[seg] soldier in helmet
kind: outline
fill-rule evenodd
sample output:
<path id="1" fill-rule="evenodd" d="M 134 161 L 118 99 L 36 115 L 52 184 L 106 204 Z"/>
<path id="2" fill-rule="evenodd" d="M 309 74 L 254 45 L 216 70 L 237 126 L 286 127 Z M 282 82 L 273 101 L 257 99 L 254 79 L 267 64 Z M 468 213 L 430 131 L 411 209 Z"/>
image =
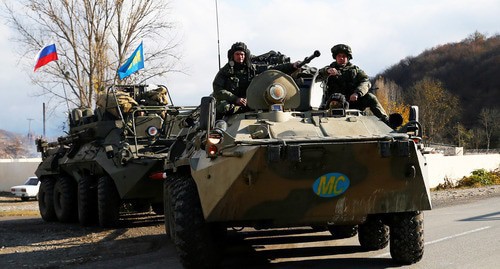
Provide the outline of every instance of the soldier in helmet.
<path id="1" fill-rule="evenodd" d="M 228 51 L 228 63 L 221 68 L 217 74 L 213 82 L 213 96 L 217 99 L 216 109 L 218 118 L 227 115 L 248 111 L 246 95 L 246 91 L 251 81 L 257 74 L 255 66 L 252 64 L 250 51 L 244 42 L 235 42 Z M 292 73 L 300 62 L 292 63 L 275 66 L 269 66 L 268 69 L 272 68 L 277 69 L 286 73 Z"/>
<path id="2" fill-rule="evenodd" d="M 363 70 L 349 61 L 352 59 L 352 49 L 347 45 L 343 44 L 339 44 L 332 47 L 331 52 L 335 61 L 329 65 L 319 70 L 318 77 L 319 80 L 326 80 L 326 91 L 323 100 L 324 104 L 334 93 L 339 93 L 344 95 L 349 103 L 349 107 L 363 110 L 368 107 L 369 107 L 373 114 L 388 124 L 388 117 L 375 95 L 369 92 L 371 85 L 369 78 Z"/>

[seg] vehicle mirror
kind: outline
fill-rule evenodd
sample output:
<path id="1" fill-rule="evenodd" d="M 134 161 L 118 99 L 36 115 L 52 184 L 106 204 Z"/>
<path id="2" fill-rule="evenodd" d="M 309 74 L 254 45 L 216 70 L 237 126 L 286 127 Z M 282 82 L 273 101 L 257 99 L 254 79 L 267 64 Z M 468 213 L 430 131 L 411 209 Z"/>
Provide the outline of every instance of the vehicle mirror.
<path id="1" fill-rule="evenodd" d="M 202 97 L 201 101 L 200 110 L 200 117 L 199 119 L 200 129 L 204 129 L 208 130 L 213 128 L 215 121 L 215 98 L 211 97 Z"/>

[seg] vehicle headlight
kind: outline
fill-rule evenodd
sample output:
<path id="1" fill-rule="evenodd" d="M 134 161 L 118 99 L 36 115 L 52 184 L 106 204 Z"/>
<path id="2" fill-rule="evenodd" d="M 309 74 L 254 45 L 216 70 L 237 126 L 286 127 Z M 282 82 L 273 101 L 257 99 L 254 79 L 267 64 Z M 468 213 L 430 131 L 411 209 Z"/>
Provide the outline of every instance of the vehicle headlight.
<path id="1" fill-rule="evenodd" d="M 267 98 L 271 103 L 280 103 L 285 99 L 286 95 L 286 90 L 282 85 L 278 84 L 272 84 L 268 89 L 266 92 Z"/>
<path id="2" fill-rule="evenodd" d="M 151 126 L 147 128 L 147 134 L 152 137 L 157 135 L 158 134 L 158 130 L 155 126 Z"/>
<path id="3" fill-rule="evenodd" d="M 208 135 L 208 142 L 211 144 L 215 145 L 221 143 L 223 139 L 223 135 L 222 131 L 221 131 L 217 129 L 214 129 L 210 131 Z"/>

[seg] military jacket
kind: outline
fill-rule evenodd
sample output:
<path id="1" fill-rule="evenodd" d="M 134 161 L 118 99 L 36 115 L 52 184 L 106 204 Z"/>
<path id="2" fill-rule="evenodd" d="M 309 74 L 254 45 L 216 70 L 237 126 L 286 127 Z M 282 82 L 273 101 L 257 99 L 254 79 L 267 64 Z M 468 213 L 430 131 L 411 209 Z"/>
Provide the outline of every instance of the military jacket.
<path id="1" fill-rule="evenodd" d="M 246 98 L 246 91 L 251 81 L 256 75 L 256 69 L 254 65 L 247 66 L 246 64 L 236 64 L 231 61 L 222 67 L 217 74 L 213 82 L 213 96 L 216 98 L 217 102 L 226 101 L 232 104 L 234 104 L 238 98 Z M 294 71 L 293 64 L 289 63 L 279 65 L 269 66 L 262 71 L 269 69 L 275 69 L 286 73 L 290 73 Z"/>
<path id="2" fill-rule="evenodd" d="M 230 62 L 225 65 L 220 69 L 215 78 L 213 82 L 214 97 L 219 101 L 225 100 L 231 103 L 235 103 L 238 98 L 246 98 L 246 91 L 251 81 L 255 76 L 255 70 L 253 66 L 249 67 L 244 64 L 234 64 L 234 62 Z"/>
<path id="3" fill-rule="evenodd" d="M 355 65 L 348 63 L 344 66 L 340 66 L 337 62 L 333 62 L 332 64 L 319 70 L 318 79 L 321 80 L 326 80 L 326 93 L 327 97 L 334 93 L 340 93 L 346 96 L 347 99 L 351 94 L 355 93 L 359 94 L 360 97 L 365 95 L 368 91 L 371 86 L 369 79 L 365 72 Z M 340 73 L 340 75 L 334 76 L 328 76 L 327 69 L 331 67 L 337 69 Z"/>

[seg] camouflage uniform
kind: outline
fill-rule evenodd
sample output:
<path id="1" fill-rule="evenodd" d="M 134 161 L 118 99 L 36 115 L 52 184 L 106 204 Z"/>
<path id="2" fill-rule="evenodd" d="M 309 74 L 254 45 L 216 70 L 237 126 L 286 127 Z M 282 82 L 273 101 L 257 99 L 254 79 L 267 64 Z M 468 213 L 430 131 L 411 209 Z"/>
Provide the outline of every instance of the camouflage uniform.
<path id="1" fill-rule="evenodd" d="M 256 75 L 255 69 L 252 65 L 238 64 L 231 60 L 231 61 L 221 68 L 217 74 L 213 82 L 213 95 L 217 101 L 216 109 L 218 115 L 234 114 L 234 113 L 247 111 L 247 107 L 242 107 L 235 104 L 238 98 L 246 98 L 246 91 L 251 81 Z"/>
<path id="2" fill-rule="evenodd" d="M 318 76 L 318 80 L 326 80 L 326 91 L 323 97 L 323 103 L 324 105 L 333 93 L 342 93 L 348 101 L 353 92 L 359 95 L 357 102 L 349 102 L 349 107 L 361 110 L 363 110 L 369 107 L 373 114 L 385 122 L 388 122 L 388 117 L 385 111 L 374 94 L 369 92 L 371 85 L 369 78 L 363 70 L 349 62 L 344 66 L 340 65 L 336 62 L 334 62 L 329 65 L 319 70 Z M 336 76 L 330 76 L 327 72 L 327 68 L 334 68 L 338 70 L 340 74 Z M 338 51 L 334 50 L 339 45 L 332 47 L 332 56 L 335 58 Z M 349 46 L 344 45 L 348 50 L 346 53 L 350 60 L 352 57 Z"/>
<path id="3" fill-rule="evenodd" d="M 227 115 L 248 111 L 249 108 L 236 105 L 237 98 L 246 98 L 246 91 L 251 81 L 257 74 L 256 67 L 251 62 L 251 55 L 249 50 L 243 42 L 236 42 L 228 52 L 228 63 L 221 68 L 217 74 L 213 82 L 213 95 L 217 101 L 216 108 L 218 118 Z M 259 71 L 264 71 L 268 69 L 276 69 L 286 73 L 290 73 L 294 71 L 293 64 L 289 63 L 279 65 L 269 66 Z M 243 64 L 235 63 L 233 60 L 234 51 L 245 51 L 245 60 Z"/>

